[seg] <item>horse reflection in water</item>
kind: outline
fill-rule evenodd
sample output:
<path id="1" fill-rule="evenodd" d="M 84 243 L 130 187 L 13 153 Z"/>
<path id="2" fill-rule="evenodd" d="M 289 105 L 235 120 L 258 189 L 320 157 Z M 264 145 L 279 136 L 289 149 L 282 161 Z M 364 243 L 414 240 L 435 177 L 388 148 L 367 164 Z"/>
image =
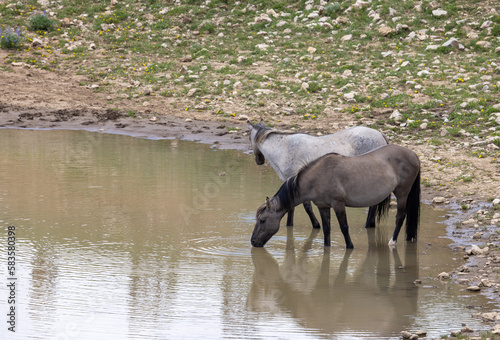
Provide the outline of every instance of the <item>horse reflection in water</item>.
<path id="1" fill-rule="evenodd" d="M 384 239 L 373 229 L 367 229 L 369 246 L 365 259 L 360 262 L 355 259 L 351 259 L 352 251 L 346 251 L 335 274 L 332 267 L 337 265 L 336 261 L 330 262 L 331 257 L 330 248 L 324 248 L 324 253 L 320 261 L 318 257 L 309 258 L 308 252 L 318 231 L 314 231 L 298 252 L 293 245 L 293 230 L 288 228 L 287 248 L 284 260 L 281 265 L 263 248 L 252 248 L 252 258 L 255 269 L 252 285 L 247 300 L 247 308 L 253 311 L 277 314 L 288 313 L 304 327 L 333 335 L 349 330 L 349 334 L 363 333 L 381 337 L 394 336 L 411 325 L 411 315 L 415 315 L 417 306 L 418 289 L 414 282 L 419 276 L 416 243 L 407 243 L 404 252 L 404 264 L 401 260 L 397 249 L 388 248 Z"/>

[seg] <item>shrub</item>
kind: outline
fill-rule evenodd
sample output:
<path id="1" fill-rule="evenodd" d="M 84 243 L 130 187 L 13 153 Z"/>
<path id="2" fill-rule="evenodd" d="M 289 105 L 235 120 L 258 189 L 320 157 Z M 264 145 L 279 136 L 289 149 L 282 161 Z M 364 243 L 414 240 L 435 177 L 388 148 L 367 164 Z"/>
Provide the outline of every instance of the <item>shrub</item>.
<path id="1" fill-rule="evenodd" d="M 14 49 L 18 48 L 22 46 L 21 41 L 21 36 L 19 28 L 17 28 L 14 33 L 9 29 L 7 29 L 3 34 L 1 28 L 0 31 L 0 47 L 10 49 Z"/>
<path id="2" fill-rule="evenodd" d="M 52 30 L 54 27 L 54 21 L 49 18 L 48 17 L 45 12 L 42 13 L 33 15 L 30 19 L 29 24 L 29 29 L 33 31 L 44 31 L 48 32 Z"/>

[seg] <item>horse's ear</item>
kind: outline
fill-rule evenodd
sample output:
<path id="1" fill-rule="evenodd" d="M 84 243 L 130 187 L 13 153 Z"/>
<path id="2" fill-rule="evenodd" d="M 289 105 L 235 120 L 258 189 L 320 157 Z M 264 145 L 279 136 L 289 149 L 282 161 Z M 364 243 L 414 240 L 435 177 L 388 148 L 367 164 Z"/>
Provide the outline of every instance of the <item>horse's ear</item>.
<path id="1" fill-rule="evenodd" d="M 249 121 L 251 120 L 247 120 L 247 125 L 249 129 L 255 128 L 255 126 Z"/>
<path id="2" fill-rule="evenodd" d="M 262 117 L 259 123 L 260 125 L 265 126 L 263 118 Z"/>
<path id="3" fill-rule="evenodd" d="M 271 209 L 271 205 L 269 197 L 266 197 L 266 205 L 267 209 Z"/>

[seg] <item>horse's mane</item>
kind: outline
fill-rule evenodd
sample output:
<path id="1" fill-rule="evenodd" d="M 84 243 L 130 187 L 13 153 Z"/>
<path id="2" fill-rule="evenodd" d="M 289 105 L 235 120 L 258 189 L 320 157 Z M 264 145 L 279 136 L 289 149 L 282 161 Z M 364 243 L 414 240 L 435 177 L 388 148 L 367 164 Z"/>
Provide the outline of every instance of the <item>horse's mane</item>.
<path id="1" fill-rule="evenodd" d="M 275 195 L 281 204 L 287 211 L 291 210 L 294 206 L 293 205 L 293 201 L 295 197 L 299 192 L 300 188 L 299 185 L 298 180 L 300 173 L 293 176 L 286 180 Z"/>
<path id="2" fill-rule="evenodd" d="M 288 132 L 279 130 L 269 127 L 267 127 L 261 124 L 256 124 L 255 127 L 258 127 L 257 132 L 255 136 L 255 143 L 261 143 L 265 140 L 266 140 L 269 135 L 274 134 L 279 134 L 283 135 L 294 134 L 294 132 Z"/>

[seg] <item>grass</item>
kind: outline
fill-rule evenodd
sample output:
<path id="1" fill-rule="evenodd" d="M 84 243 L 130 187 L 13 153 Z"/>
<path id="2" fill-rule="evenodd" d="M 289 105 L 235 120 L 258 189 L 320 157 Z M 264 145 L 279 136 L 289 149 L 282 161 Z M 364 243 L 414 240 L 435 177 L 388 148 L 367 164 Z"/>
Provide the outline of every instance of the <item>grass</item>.
<path id="1" fill-rule="evenodd" d="M 241 106 L 270 117 L 283 115 L 282 110 L 273 107 L 294 103 L 296 116 L 321 121 L 332 108 L 344 113 L 349 120 L 364 123 L 368 120 L 389 132 L 408 128 L 438 146 L 440 138 L 462 138 L 468 134 L 484 138 L 492 134 L 491 127 L 497 127 L 489 118 L 500 94 L 500 67 L 495 49 L 499 45 L 500 19 L 485 8 L 486 4 L 479 2 L 472 6 L 465 0 L 459 0 L 442 4 L 448 12 L 447 18 L 436 18 L 425 4 L 419 12 L 413 2 L 389 1 L 373 1 L 366 6 L 352 7 L 354 1 L 332 1 L 319 11 L 319 2 L 256 1 L 246 2 L 190 0 L 174 4 L 153 0 L 142 3 L 126 0 L 111 5 L 110 0 L 73 2 L 63 0 L 46 8 L 34 1 L 0 5 L 1 26 L 21 31 L 21 39 L 27 43 L 8 46 L 2 39 L 0 48 L 12 50 L 18 60 L 28 60 L 27 64 L 52 71 L 66 71 L 86 77 L 82 84 L 109 84 L 100 91 L 114 91 L 110 81 L 134 84 L 124 92 L 132 99 L 148 84 L 163 98 L 182 98 L 193 101 L 192 108 L 200 97 L 241 102 Z M 465 51 L 441 47 L 428 51 L 427 45 L 439 45 L 454 36 L 466 47 Z M 387 120 L 390 113 L 396 109 L 400 111 L 408 126 Z M 395 32 L 385 37 L 377 31 L 381 23 L 392 28 Z M 479 25 L 487 19 L 493 22 L 491 29 L 480 29 Z M 191 87 L 201 88 L 192 98 L 185 98 Z M 355 91 L 354 101 L 346 101 L 342 95 Z M 490 41 L 491 47 L 477 47 L 476 41 Z M 269 90 L 258 99 L 254 98 L 256 90 Z M 42 46 L 30 47 L 34 39 L 42 39 Z M 422 40 L 414 35 L 426 29 Z M 472 27 L 477 36 L 467 36 Z M 307 92 L 301 89 L 304 82 L 308 84 Z M 193 62 L 181 62 L 189 55 Z M 96 45 L 96 50 L 88 50 L 91 43 Z M 317 18 L 308 18 L 315 12 L 319 13 Z M 422 122 L 428 123 L 425 130 L 421 129 Z M 487 82 L 489 90 L 481 90 Z M 265 14 L 269 19 L 258 21 Z M 237 90 L 232 89 L 237 83 L 241 84 Z M 443 130 L 449 133 L 441 136 Z"/>

